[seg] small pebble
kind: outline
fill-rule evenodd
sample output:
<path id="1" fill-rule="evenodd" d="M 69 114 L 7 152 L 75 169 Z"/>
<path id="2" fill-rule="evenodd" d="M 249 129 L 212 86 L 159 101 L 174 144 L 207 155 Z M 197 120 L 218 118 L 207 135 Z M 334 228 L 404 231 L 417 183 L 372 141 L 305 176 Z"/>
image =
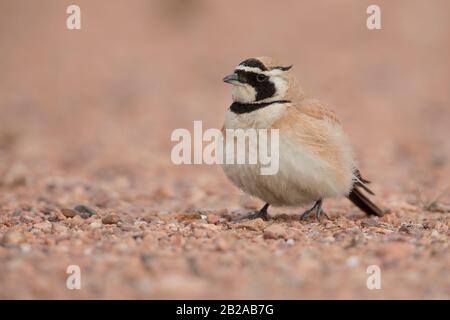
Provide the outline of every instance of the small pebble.
<path id="1" fill-rule="evenodd" d="M 79 226 L 83 224 L 84 223 L 84 219 L 77 215 L 78 216 L 76 216 L 72 218 L 67 220 L 70 225 L 73 226 Z"/>
<path id="2" fill-rule="evenodd" d="M 369 218 L 371 219 L 365 219 L 361 221 L 361 226 L 364 227 L 375 227 L 379 226 L 380 223 L 375 219 L 373 218 Z"/>
<path id="3" fill-rule="evenodd" d="M 403 232 L 412 235 L 418 235 L 422 232 L 424 228 L 422 225 L 416 224 L 403 223 L 399 229 L 400 232 Z"/>
<path id="4" fill-rule="evenodd" d="M 130 224 L 124 224 L 120 225 L 121 230 L 128 232 L 134 232 L 139 231 L 137 230 L 139 229 L 134 226 Z"/>
<path id="5" fill-rule="evenodd" d="M 97 229 L 102 227 L 102 223 L 99 221 L 95 221 L 91 223 L 90 223 L 89 227 L 92 229 Z"/>
<path id="6" fill-rule="evenodd" d="M 23 242 L 25 238 L 23 234 L 23 233 L 20 232 L 12 229 L 10 230 L 8 230 L 3 236 L 1 240 L 1 244 L 6 246 L 11 245 L 17 245 Z"/>
<path id="7" fill-rule="evenodd" d="M 431 237 L 437 239 L 435 238 L 439 238 L 440 234 L 436 229 L 433 229 L 431 233 Z"/>
<path id="8" fill-rule="evenodd" d="M 53 226 L 53 230 L 58 233 L 64 233 L 68 231 L 68 228 L 66 226 L 58 224 L 55 223 Z"/>
<path id="9" fill-rule="evenodd" d="M 208 214 L 207 218 L 207 222 L 210 224 L 215 224 L 219 222 L 220 217 L 218 215 L 214 214 Z"/>
<path id="10" fill-rule="evenodd" d="M 236 227 L 240 228 L 244 228 L 249 230 L 258 231 L 262 230 L 265 226 L 265 222 L 260 218 L 257 218 L 257 219 L 245 221 L 246 222 L 241 223 Z"/>
<path id="11" fill-rule="evenodd" d="M 287 237 L 286 230 L 281 225 L 277 224 L 273 224 L 264 229 L 264 238 L 267 239 L 277 239 L 282 238 L 286 239 Z"/>
<path id="12" fill-rule="evenodd" d="M 102 219 L 102 223 L 105 224 L 117 224 L 119 222 L 119 218 L 118 216 L 113 214 L 109 214 Z"/>
<path id="13" fill-rule="evenodd" d="M 286 242 L 286 244 L 291 246 L 295 244 L 295 241 L 292 239 L 288 239 Z"/>
<path id="14" fill-rule="evenodd" d="M 95 211 L 89 207 L 85 205 L 78 205 L 73 209 L 79 213 L 81 217 L 86 219 L 94 215 L 96 215 L 96 211 Z"/>
<path id="15" fill-rule="evenodd" d="M 62 207 L 61 212 L 64 216 L 68 218 L 72 218 L 78 215 L 79 213 L 78 211 L 71 209 L 67 208 L 63 208 Z"/>
<path id="16" fill-rule="evenodd" d="M 182 221 L 190 221 L 202 219 L 201 215 L 198 213 L 187 213 L 183 214 L 178 214 L 176 217 L 177 220 L 181 222 Z"/>
<path id="17" fill-rule="evenodd" d="M 358 266 L 359 264 L 359 258 L 356 256 L 349 256 L 351 257 L 347 258 L 346 263 L 347 266 L 353 268 Z"/>
<path id="18" fill-rule="evenodd" d="M 33 225 L 33 228 L 37 229 L 43 232 L 48 233 L 52 230 L 52 224 L 50 222 L 46 221 L 44 222 L 38 223 Z"/>

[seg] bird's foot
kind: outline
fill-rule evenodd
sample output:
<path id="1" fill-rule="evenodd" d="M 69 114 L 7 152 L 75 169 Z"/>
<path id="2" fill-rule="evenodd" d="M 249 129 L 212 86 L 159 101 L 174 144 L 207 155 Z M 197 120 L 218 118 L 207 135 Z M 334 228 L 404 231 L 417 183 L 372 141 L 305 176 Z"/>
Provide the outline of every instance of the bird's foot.
<path id="1" fill-rule="evenodd" d="M 269 220 L 269 217 L 267 209 L 268 209 L 269 205 L 270 204 L 265 204 L 258 212 L 251 214 L 243 218 L 246 219 L 252 220 L 255 219 L 260 218 L 266 221 Z"/>
<path id="2" fill-rule="evenodd" d="M 320 200 L 316 201 L 316 202 L 311 208 L 307 210 L 300 216 L 300 220 L 305 220 L 309 218 L 313 212 L 315 212 L 315 216 L 318 222 L 319 220 L 320 222 L 320 218 L 323 214 L 328 220 L 330 220 L 329 216 L 326 213 L 322 208 L 322 204 L 323 202 L 321 198 Z"/>

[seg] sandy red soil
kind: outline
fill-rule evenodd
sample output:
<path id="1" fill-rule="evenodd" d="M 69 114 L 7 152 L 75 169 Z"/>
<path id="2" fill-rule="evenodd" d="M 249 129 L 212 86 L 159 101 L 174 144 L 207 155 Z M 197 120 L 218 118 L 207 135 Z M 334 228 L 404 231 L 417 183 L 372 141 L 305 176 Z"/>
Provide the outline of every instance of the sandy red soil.
<path id="1" fill-rule="evenodd" d="M 282 4 L 257 1 L 90 1 L 78 1 L 82 11 L 82 31 L 68 31 L 65 27 L 67 1 L 0 1 L 0 298 L 281 298 L 286 299 L 309 298 L 450 298 L 450 231 L 450 182 L 450 90 L 448 1 L 378 1 L 382 9 L 382 30 L 370 31 L 365 27 L 367 1 L 287 1 Z M 216 166 L 197 165 L 175 166 L 170 159 L 170 133 L 177 128 L 192 129 L 194 120 L 202 120 L 205 128 L 220 128 L 230 100 L 229 88 L 220 81 L 237 63 L 250 56 L 269 55 L 290 64 L 306 90 L 333 107 L 351 138 L 363 174 L 371 180 L 377 203 L 392 211 L 381 219 L 369 219 L 344 199 L 328 200 L 324 206 L 331 220 L 301 222 L 293 215 L 303 208 L 279 208 L 271 211 L 276 218 L 268 222 L 239 220 L 263 204 L 240 193 Z M 66 289 L 66 267 L 78 264 L 82 275 L 82 290 Z M 376 264 L 381 270 L 381 290 L 368 290 L 366 268 Z M 90 217 L 69 210 L 84 204 L 96 212 Z"/>

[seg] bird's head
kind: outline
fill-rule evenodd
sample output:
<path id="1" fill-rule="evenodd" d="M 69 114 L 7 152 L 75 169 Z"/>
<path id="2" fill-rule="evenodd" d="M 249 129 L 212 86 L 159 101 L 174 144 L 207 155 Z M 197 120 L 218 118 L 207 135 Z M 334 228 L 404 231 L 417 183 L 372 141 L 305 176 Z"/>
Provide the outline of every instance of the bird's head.
<path id="1" fill-rule="evenodd" d="M 262 103 L 286 99 L 293 79 L 289 72 L 292 66 L 284 67 L 276 63 L 272 58 L 267 57 L 249 58 L 242 62 L 235 68 L 234 73 L 225 77 L 223 81 L 232 85 L 232 98 L 234 102 L 245 103 Z"/>

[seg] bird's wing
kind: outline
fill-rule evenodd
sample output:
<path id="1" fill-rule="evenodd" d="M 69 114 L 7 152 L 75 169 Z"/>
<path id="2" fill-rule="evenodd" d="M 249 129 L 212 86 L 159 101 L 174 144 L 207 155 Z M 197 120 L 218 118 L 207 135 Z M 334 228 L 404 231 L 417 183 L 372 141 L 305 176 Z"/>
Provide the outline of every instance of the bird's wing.
<path id="1" fill-rule="evenodd" d="M 328 120 L 333 123 L 340 124 L 339 120 L 334 112 L 326 107 L 320 100 L 313 98 L 305 98 L 301 102 L 294 104 L 294 107 L 301 113 L 310 117 L 320 120 Z"/>
<path id="2" fill-rule="evenodd" d="M 312 100 L 308 101 L 302 100 L 296 103 L 292 103 L 286 109 L 282 116 L 272 124 L 272 128 L 278 129 L 285 145 L 297 151 L 299 158 L 307 158 L 313 163 L 320 164 L 325 171 L 332 172 L 341 185 L 351 185 L 353 178 L 354 159 L 349 142 L 339 123 L 335 114 L 331 111 L 327 109 L 317 100 Z"/>
<path id="3" fill-rule="evenodd" d="M 271 127 L 279 130 L 286 140 L 292 141 L 293 145 L 301 147 L 316 155 L 333 166 L 340 167 L 343 160 L 342 148 L 337 141 L 336 136 L 341 136 L 343 133 L 337 118 L 333 112 L 327 109 L 317 100 L 313 99 L 307 103 L 303 99 L 301 103 L 293 103 L 287 108 L 285 113 L 277 120 L 273 123 Z"/>
<path id="4" fill-rule="evenodd" d="M 273 123 L 272 128 L 285 129 L 284 131 L 289 131 L 300 143 L 308 145 L 320 152 L 332 156 L 328 153 L 335 151 L 335 140 L 333 136 L 337 131 L 339 134 L 342 129 L 338 119 L 334 112 L 328 109 L 317 99 L 308 98 L 297 102 L 293 101 L 286 111 L 283 116 Z"/>

